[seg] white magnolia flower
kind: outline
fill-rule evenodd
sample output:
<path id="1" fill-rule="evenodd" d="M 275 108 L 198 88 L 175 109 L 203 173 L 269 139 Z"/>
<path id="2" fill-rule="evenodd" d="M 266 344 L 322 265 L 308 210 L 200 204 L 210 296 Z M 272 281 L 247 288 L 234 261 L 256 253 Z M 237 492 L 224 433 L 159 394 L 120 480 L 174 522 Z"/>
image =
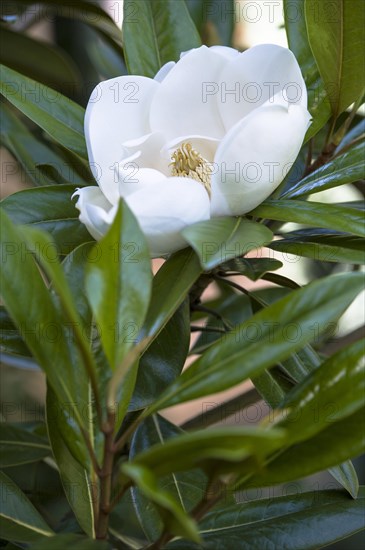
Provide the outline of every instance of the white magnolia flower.
<path id="1" fill-rule="evenodd" d="M 283 179 L 298 155 L 310 118 L 307 108 L 307 91 L 297 62 L 290 50 L 274 45 L 265 44 L 254 47 L 242 53 L 230 48 L 215 46 L 210 48 L 203 46 L 182 54 L 179 62 L 166 63 L 153 79 L 140 76 L 123 76 L 103 82 L 96 87 L 88 103 L 85 120 L 85 130 L 90 166 L 100 187 L 86 187 L 76 191 L 80 219 L 96 239 L 101 238 L 112 221 L 122 196 L 137 218 L 148 239 L 152 256 L 167 254 L 187 245 L 179 232 L 186 226 L 215 216 L 244 214 L 254 208 L 270 195 Z"/>

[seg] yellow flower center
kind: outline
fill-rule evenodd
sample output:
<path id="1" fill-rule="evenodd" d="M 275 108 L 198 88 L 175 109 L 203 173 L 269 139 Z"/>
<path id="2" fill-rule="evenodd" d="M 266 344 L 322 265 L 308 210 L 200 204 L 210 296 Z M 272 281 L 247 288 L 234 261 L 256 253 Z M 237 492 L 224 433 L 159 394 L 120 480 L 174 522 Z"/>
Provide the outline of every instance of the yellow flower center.
<path id="1" fill-rule="evenodd" d="M 171 158 L 172 162 L 170 164 L 172 175 L 180 177 L 189 177 L 203 184 L 209 196 L 211 191 L 211 173 L 212 171 L 210 165 L 207 160 L 202 157 L 192 146 L 190 143 L 184 143 L 172 154 Z"/>

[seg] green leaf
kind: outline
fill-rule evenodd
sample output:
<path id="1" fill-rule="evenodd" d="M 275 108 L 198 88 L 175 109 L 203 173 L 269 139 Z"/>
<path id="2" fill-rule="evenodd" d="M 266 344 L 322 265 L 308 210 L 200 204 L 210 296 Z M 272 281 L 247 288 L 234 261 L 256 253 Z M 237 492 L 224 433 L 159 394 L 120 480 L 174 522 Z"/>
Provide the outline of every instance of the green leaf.
<path id="1" fill-rule="evenodd" d="M 238 481 L 238 487 L 249 482 L 250 487 L 268 486 L 298 479 L 332 467 L 365 452 L 365 407 L 337 422 L 330 422 L 328 426 L 313 437 L 291 447 L 282 453 L 274 460 L 265 466 L 265 471 L 255 475 L 247 482 L 243 479 Z"/>
<path id="2" fill-rule="evenodd" d="M 75 191 L 75 187 L 71 185 L 54 185 L 35 189 L 28 189 L 13 194 L 4 199 L 0 204 L 6 213 L 14 223 L 30 225 L 39 229 L 46 231 L 51 234 L 57 245 L 57 250 L 51 250 L 56 255 L 57 251 L 63 254 L 68 254 L 77 246 L 86 241 L 91 241 L 92 238 L 84 226 L 79 220 L 79 212 L 70 198 Z"/>
<path id="3" fill-rule="evenodd" d="M 90 537 L 94 538 L 95 534 L 94 529 L 94 519 L 93 500 L 96 496 L 92 494 L 92 484 L 96 485 L 97 480 L 92 477 L 90 461 L 88 453 L 84 448 L 84 442 L 78 428 L 74 423 L 72 417 L 67 411 L 67 406 L 62 405 L 49 387 L 47 393 L 47 425 L 49 437 L 54 457 L 59 470 L 62 483 L 68 502 L 76 517 L 81 527 Z M 76 445 L 79 449 L 79 454 L 84 455 L 82 462 L 88 464 L 88 470 L 84 468 L 69 450 L 71 439 L 74 449 Z M 93 413 L 91 410 L 83 409 L 83 416 L 89 416 Z"/>
<path id="4" fill-rule="evenodd" d="M 141 334 L 144 337 L 153 335 L 157 336 L 184 300 L 202 273 L 202 269 L 196 255 L 191 249 L 187 248 L 177 252 L 170 257 L 161 267 L 153 279 L 151 302 L 148 310 L 147 315 Z"/>
<path id="5" fill-rule="evenodd" d="M 321 167 L 296 184 L 288 191 L 283 194 L 281 198 L 296 198 L 301 197 L 352 182 L 365 178 L 365 170 L 363 161 L 365 154 L 365 143 L 360 143 Z"/>
<path id="6" fill-rule="evenodd" d="M 237 295 L 236 292 L 222 298 L 222 301 L 213 306 L 214 316 L 213 314 L 208 317 L 205 324 L 205 328 L 218 329 L 222 331 L 228 331 L 249 318 L 252 314 L 252 310 L 249 298 L 243 295 Z M 221 337 L 223 333 L 210 331 L 212 332 L 203 331 L 197 340 L 191 351 L 193 354 L 202 352 Z"/>
<path id="7" fill-rule="evenodd" d="M 64 320 L 59 311 L 36 263 L 33 254 L 40 249 L 30 247 L 22 231 L 13 225 L 7 216 L 3 213 L 1 217 L 1 235 L 2 239 L 1 256 L 1 287 L 4 304 L 19 330 L 30 351 L 47 376 L 50 384 L 60 400 L 69 403 L 75 418 L 82 426 L 83 422 L 76 403 L 80 403 L 80 369 L 75 367 L 75 354 L 71 349 L 71 342 L 67 337 L 62 324 Z"/>
<path id="8" fill-rule="evenodd" d="M 339 234 L 315 234 L 307 236 L 299 232 L 294 232 L 286 234 L 284 239 L 272 243 L 268 246 L 274 250 L 291 254 L 297 257 L 307 257 L 322 261 L 344 263 L 350 263 L 360 265 L 365 264 L 365 256 L 364 239 L 359 237 L 355 237 Z"/>
<path id="9" fill-rule="evenodd" d="M 207 479 L 201 470 L 193 470 L 184 472 L 170 473 L 159 479 L 159 488 L 163 490 L 179 501 L 182 507 L 185 512 L 190 512 L 202 498 L 207 484 Z M 171 438 L 179 436 L 183 433 L 181 429 L 171 423 L 159 415 L 155 415 L 145 420 L 137 429 L 131 443 L 130 458 L 132 460 L 142 452 L 159 443 L 163 443 Z M 148 495 L 145 495 L 137 488 L 133 486 L 132 491 L 133 500 L 140 522 L 147 537 L 151 542 L 161 536 L 163 525 L 156 511 L 150 505 Z"/>
<path id="10" fill-rule="evenodd" d="M 253 383 L 266 402 L 273 408 L 280 406 L 285 402 L 288 394 L 291 395 L 297 391 L 298 385 L 292 390 L 294 382 L 302 382 L 301 387 L 305 386 L 308 374 L 319 368 L 321 361 L 320 356 L 308 345 L 298 352 L 293 354 L 287 359 L 277 366 L 253 379 Z M 352 463 L 349 461 L 345 463 L 331 468 L 330 473 L 355 499 L 358 489 L 358 479 Z M 313 417 L 315 413 L 313 408 Z"/>
<path id="11" fill-rule="evenodd" d="M 308 93 L 308 109 L 313 117 L 313 121 L 308 130 L 306 136 L 305 141 L 317 134 L 320 129 L 324 126 L 330 117 L 331 113 L 330 104 L 314 58 L 309 44 L 303 6 L 303 0 L 284 0 L 284 10 L 285 24 L 289 48 L 293 51 L 300 66 L 306 85 Z"/>
<path id="12" fill-rule="evenodd" d="M 62 267 L 66 278 L 69 289 L 72 294 L 74 305 L 83 324 L 83 329 L 87 331 L 90 335 L 90 342 L 92 339 L 92 313 L 86 296 L 85 285 L 84 286 L 86 269 L 89 260 L 91 263 L 95 259 L 92 254 L 94 242 L 88 242 L 80 245 L 73 249 L 65 258 L 62 263 Z"/>
<path id="13" fill-rule="evenodd" d="M 313 322 L 321 333 L 328 323 L 342 314 L 363 287 L 363 276 L 360 272 L 337 275 L 313 282 L 305 287 L 292 292 L 287 296 L 264 309 L 233 330 L 212 346 L 171 385 L 151 407 L 150 413 L 168 406 L 227 389 L 250 377 L 256 376 L 267 368 L 288 357 L 316 337 L 313 331 Z"/>
<path id="14" fill-rule="evenodd" d="M 57 528 L 59 521 L 64 514 L 69 514 L 71 511 L 64 495 L 62 486 L 58 472 L 53 461 L 54 460 L 50 460 L 48 465 L 45 461 L 7 468 L 6 473 L 12 480 L 27 496 L 37 507 L 39 513 L 46 518 L 51 528 Z M 54 506 L 52 510 L 52 514 L 49 514 L 50 506 Z"/>
<path id="15" fill-rule="evenodd" d="M 38 541 L 30 545 L 30 550 L 48 550 L 52 547 L 52 550 L 65 550 L 66 547 L 69 550 L 111 550 L 112 546 L 106 541 L 94 540 L 78 534 L 69 533 L 67 534 L 59 534 L 52 536 L 52 538 L 46 541 Z"/>
<path id="16" fill-rule="evenodd" d="M 191 18 L 184 2 L 177 2 L 173 0 L 155 0 L 151 2 L 147 0 L 141 0 L 137 3 L 131 0 L 125 0 L 124 5 L 123 37 L 124 43 L 124 52 L 129 73 L 136 75 L 143 75 L 152 78 L 165 63 L 178 60 L 181 52 L 186 51 L 201 45 L 200 37 Z"/>
<path id="17" fill-rule="evenodd" d="M 283 263 L 275 259 L 267 257 L 259 257 L 255 258 L 236 258 L 221 265 L 221 268 L 225 271 L 231 271 L 238 272 L 253 281 L 256 281 L 263 277 L 266 273 L 277 270 L 283 267 Z"/>
<path id="18" fill-rule="evenodd" d="M 0 345 L 1 351 L 11 354 L 17 354 L 15 355 L 30 357 L 31 354 L 20 334 L 10 317 L 6 310 L 3 306 L 0 306 Z"/>
<path id="19" fill-rule="evenodd" d="M 0 105 L 1 117 L 1 143 L 18 161 L 21 165 L 30 181 L 37 186 L 48 185 L 56 183 L 63 183 L 72 181 L 79 184 L 79 178 L 70 165 L 66 163 L 66 160 L 57 155 L 53 150 L 31 133 L 23 122 L 14 114 L 14 110 L 7 102 L 2 101 Z M 14 162 L 4 163 L 4 180 L 6 181 L 8 175 L 13 175 L 19 172 L 20 179 L 25 177 L 20 172 L 19 168 Z M 45 167 L 53 169 L 45 172 Z"/>
<path id="20" fill-rule="evenodd" d="M 251 213 L 251 215 L 269 219 L 302 224 L 345 232 L 360 236 L 365 238 L 365 227 L 363 214 L 356 209 L 343 207 L 332 204 L 326 204 L 309 201 L 287 200 L 265 201 Z"/>
<path id="21" fill-rule="evenodd" d="M 1 537 L 6 540 L 29 543 L 40 537 L 48 537 L 52 536 L 53 532 L 46 523 L 26 496 L 12 480 L 4 473 L 0 471 L 0 484 L 2 497 L 0 503 L 0 525 Z"/>
<path id="22" fill-rule="evenodd" d="M 70 333 L 68 337 L 73 355 L 72 367 L 79 379 L 79 384 L 77 390 L 78 399 L 87 403 L 89 400 L 89 380 L 93 391 L 93 394 L 99 408 L 99 415 L 101 417 L 98 379 L 95 361 L 90 349 L 90 344 L 88 336 L 82 329 L 82 323 L 74 304 L 74 299 L 67 282 L 63 269 L 57 259 L 49 255 L 49 251 L 54 246 L 54 242 L 47 233 L 28 227 L 24 232 L 25 241 L 29 249 L 33 251 L 39 265 L 51 282 L 54 292 L 57 296 L 60 315 L 64 320 L 64 325 L 71 327 Z M 75 346 L 78 352 L 73 351 Z"/>
<path id="23" fill-rule="evenodd" d="M 189 302 L 186 298 L 158 336 L 153 341 L 145 353 L 141 357 L 138 370 L 137 379 L 132 399 L 128 410 L 134 410 L 144 408 L 156 399 L 156 398 L 167 386 L 173 382 L 180 373 L 184 365 L 189 350 L 190 338 L 190 313 Z"/>
<path id="24" fill-rule="evenodd" d="M 329 4 L 325 3 L 320 0 L 306 0 L 304 6 L 309 42 L 323 80 L 325 84 L 333 115 L 335 118 L 360 97 L 364 93 L 365 85 L 365 74 L 363 70 L 363 55 L 362 46 L 365 40 L 365 28 L 363 24 L 365 17 L 365 2 L 355 2 L 351 0 L 335 0 Z"/>
<path id="25" fill-rule="evenodd" d="M 6 28 L 2 28 L 2 36 L 0 42 L 0 62 L 24 75 L 69 94 L 71 90 L 80 88 L 81 75 L 73 61 L 63 50 L 44 41 L 39 41 L 19 32 L 15 32 Z M 38 62 L 41 58 L 42 62 Z"/>
<path id="26" fill-rule="evenodd" d="M 339 483 L 348 491 L 352 498 L 356 499 L 358 495 L 359 489 L 359 482 L 356 471 L 351 461 L 349 460 L 338 466 L 333 467 L 328 470 L 329 472 L 334 478 Z"/>
<path id="27" fill-rule="evenodd" d="M 1 64 L 1 93 L 16 107 L 51 136 L 54 140 L 87 160 L 87 154 L 83 128 L 84 109 L 80 106 L 58 92 Z"/>
<path id="28" fill-rule="evenodd" d="M 342 349 L 325 361 L 288 394 L 281 405 L 281 409 L 285 409 L 289 412 L 280 423 L 288 432 L 291 436 L 291 443 L 295 443 L 309 438 L 327 427 L 329 423 L 334 423 L 354 413 L 365 405 L 365 386 L 364 341 L 358 341 L 353 344 Z"/>
<path id="29" fill-rule="evenodd" d="M 39 461 L 51 454 L 51 450 L 49 445 L 47 439 L 18 427 L 1 421 L 0 426 L 0 466 L 1 468 L 23 464 L 26 464 Z"/>
<path id="30" fill-rule="evenodd" d="M 86 277 L 86 293 L 100 331 L 100 338 L 111 368 L 114 371 L 121 367 L 123 359 L 136 341 L 136 336 L 141 328 L 147 312 L 151 291 L 152 277 L 148 247 L 144 236 L 137 222 L 125 203 L 121 202 L 118 212 L 112 225 L 106 236 L 99 242 L 95 246 L 91 253 L 98 253 L 96 259 L 93 263 L 89 262 Z M 131 326 L 135 333 L 130 334 Z"/>
<path id="31" fill-rule="evenodd" d="M 269 229 L 261 224 L 240 218 L 227 217 L 225 218 L 214 218 L 208 221 L 200 222 L 184 229 L 182 233 L 185 238 L 193 248 L 199 257 L 202 267 L 207 270 L 212 269 L 220 264 L 238 256 L 242 256 L 254 249 L 259 248 L 271 242 L 273 235 Z"/>
<path id="32" fill-rule="evenodd" d="M 174 535 L 181 536 L 196 542 L 200 542 L 200 538 L 198 534 L 197 527 L 193 519 L 186 513 L 177 499 L 172 496 L 170 492 L 164 490 L 159 487 L 157 479 L 151 471 L 144 467 L 139 465 L 126 463 L 123 467 L 123 471 L 131 480 L 135 482 L 140 490 L 154 505 L 157 509 L 167 531 Z"/>
<path id="33" fill-rule="evenodd" d="M 259 428 L 246 428 L 225 426 L 221 428 L 212 428 L 208 430 L 200 430 L 175 437 L 161 444 L 154 445 L 147 450 L 135 456 L 130 464 L 145 467 L 152 470 L 156 476 L 162 476 L 172 473 L 197 468 L 203 469 L 211 478 L 216 475 L 234 472 L 246 473 L 259 468 L 259 462 L 274 450 L 282 446 L 285 441 L 285 431 L 276 429 L 266 430 Z M 120 468 L 124 473 L 124 465 Z"/>
<path id="34" fill-rule="evenodd" d="M 225 508 L 216 512 L 209 512 L 204 518 L 199 526 L 204 548 L 208 550 L 225 550 L 229 547 L 239 550 L 247 550 L 251 548 L 284 548 L 288 550 L 311 550 L 328 545 L 351 535 L 364 528 L 363 508 L 365 494 L 363 489 L 358 500 L 352 500 L 342 491 L 336 490 L 310 492 L 246 502 Z M 191 543 L 179 540 L 169 544 L 167 548 L 173 550 L 197 550 L 202 547 Z"/>
<path id="35" fill-rule="evenodd" d="M 87 0 L 78 0 L 77 4 L 68 5 L 64 0 L 39 0 L 38 4 L 42 4 L 37 13 L 39 19 L 57 16 L 79 20 L 84 24 L 91 25 L 115 50 L 119 56 L 123 46 L 121 32 L 112 17 L 96 2 L 90 2 Z M 116 21 L 121 21 L 122 15 L 122 8 L 120 3 L 110 5 L 110 8 Z M 21 4 L 34 5 L 33 0 L 21 0 Z M 133 11 L 137 10 L 135 6 Z"/>

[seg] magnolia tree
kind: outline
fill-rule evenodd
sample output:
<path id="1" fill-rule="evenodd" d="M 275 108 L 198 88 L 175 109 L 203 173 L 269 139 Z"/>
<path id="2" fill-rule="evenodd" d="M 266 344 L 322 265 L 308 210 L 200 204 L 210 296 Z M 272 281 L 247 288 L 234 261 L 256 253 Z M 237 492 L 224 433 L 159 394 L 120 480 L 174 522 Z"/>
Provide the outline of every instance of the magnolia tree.
<path id="1" fill-rule="evenodd" d="M 357 331 L 339 337 L 336 323 L 363 288 L 364 222 L 362 201 L 320 202 L 314 194 L 350 183 L 363 193 L 364 123 L 360 109 L 365 87 L 363 65 L 365 3 L 360 0 L 284 0 L 285 26 L 290 49 L 266 43 L 241 52 L 230 47 L 234 24 L 244 17 L 243 5 L 226 0 L 125 0 L 122 30 L 96 3 L 83 1 L 70 4 L 40 0 L 35 8 L 30 1 L 10 2 L 3 8 L 4 62 L 1 74 L 3 141 L 33 185 L 2 200 L 2 271 L 1 342 L 5 361 L 18 368 L 25 363 L 43 371 L 48 385 L 44 413 L 32 422 L 13 423 L 8 401 L 4 403 L 1 427 L 1 537 L 5 548 L 163 549 L 314 549 L 352 535 L 363 527 L 364 498 L 351 459 L 364 452 L 364 348 Z M 56 47 L 39 42 L 24 32 L 40 18 L 61 24 L 77 30 L 79 48 L 90 55 L 87 67 L 77 63 L 79 49 L 70 50 L 69 36 Z M 291 261 L 306 257 L 313 279 L 304 286 L 278 271 L 286 254 Z M 201 412 L 183 424 L 169 422 L 164 409 L 200 398 Z M 300 479 L 328 469 L 334 481 L 306 492 Z M 205 406 L 213 395 L 249 381 L 230 401 L 214 396 L 215 408 Z M 83 110 L 80 91 L 92 66 L 94 72 Z M 237 422 L 256 403 L 256 422 Z M 261 13 L 265 3 L 252 2 Z"/>

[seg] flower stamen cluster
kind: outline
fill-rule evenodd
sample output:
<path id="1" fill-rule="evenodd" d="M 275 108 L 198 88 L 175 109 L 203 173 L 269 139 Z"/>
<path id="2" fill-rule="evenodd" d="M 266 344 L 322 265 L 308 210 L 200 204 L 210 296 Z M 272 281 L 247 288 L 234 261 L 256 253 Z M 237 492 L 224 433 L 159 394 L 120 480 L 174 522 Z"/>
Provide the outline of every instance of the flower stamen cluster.
<path id="1" fill-rule="evenodd" d="M 211 169 L 208 161 L 201 156 L 200 153 L 195 150 L 189 142 L 182 144 L 171 156 L 172 161 L 169 165 L 171 168 L 171 172 L 173 176 L 182 177 L 189 177 L 203 184 L 210 198 L 211 190 Z"/>

